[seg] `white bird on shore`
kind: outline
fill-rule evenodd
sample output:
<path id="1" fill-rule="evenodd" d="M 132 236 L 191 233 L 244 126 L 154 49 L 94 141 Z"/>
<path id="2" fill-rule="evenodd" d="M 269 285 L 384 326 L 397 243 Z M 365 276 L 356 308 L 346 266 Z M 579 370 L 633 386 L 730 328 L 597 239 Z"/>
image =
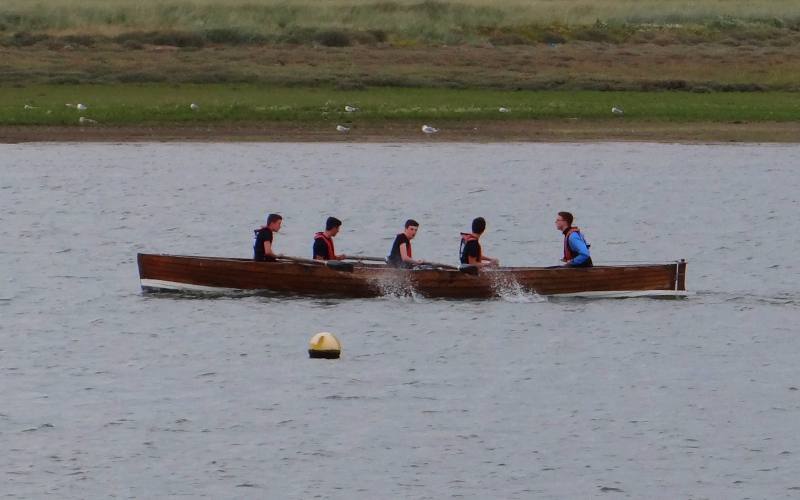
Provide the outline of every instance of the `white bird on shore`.
<path id="1" fill-rule="evenodd" d="M 82 124 L 95 124 L 98 122 L 95 120 L 84 117 L 80 116 L 82 117 L 79 117 L 79 123 Z"/>
<path id="2" fill-rule="evenodd" d="M 423 125 L 421 128 L 422 132 L 426 134 L 434 134 L 439 132 L 439 129 L 436 128 L 428 125 Z"/>
<path id="3" fill-rule="evenodd" d="M 508 108 L 504 107 L 500 107 L 498 110 L 499 112 L 504 113 L 508 113 L 511 111 Z"/>
<path id="4" fill-rule="evenodd" d="M 191 110 L 196 111 L 200 109 L 200 107 L 199 105 L 195 103 L 191 103 L 189 107 L 190 107 Z"/>
<path id="5" fill-rule="evenodd" d="M 623 115 L 624 114 L 624 110 L 623 109 L 616 106 L 613 106 L 611 110 L 613 114 L 619 115 Z"/>
<path id="6" fill-rule="evenodd" d="M 350 127 L 348 127 L 341 125 L 337 125 L 336 128 L 337 131 L 341 133 L 346 133 L 350 131 L 351 130 Z"/>
<path id="7" fill-rule="evenodd" d="M 37 109 L 39 108 L 28 104 L 25 104 L 24 107 L 24 109 L 28 110 Z"/>
<path id="8" fill-rule="evenodd" d="M 346 104 L 344 108 L 346 112 L 350 113 L 359 111 L 359 109 L 360 108 L 348 105 L 347 106 Z"/>
<path id="9" fill-rule="evenodd" d="M 79 103 L 76 105 L 76 109 L 80 111 L 84 111 L 85 110 L 89 108 L 85 105 L 81 103 Z"/>

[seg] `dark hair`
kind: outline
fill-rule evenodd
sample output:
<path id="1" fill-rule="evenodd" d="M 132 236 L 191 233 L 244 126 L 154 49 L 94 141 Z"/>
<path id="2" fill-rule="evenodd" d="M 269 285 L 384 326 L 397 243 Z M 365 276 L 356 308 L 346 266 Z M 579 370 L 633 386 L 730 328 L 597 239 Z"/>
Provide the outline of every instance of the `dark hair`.
<path id="1" fill-rule="evenodd" d="M 270 213 L 267 218 L 267 225 L 269 225 L 275 222 L 282 220 L 284 218 L 280 215 L 275 213 Z"/>
<path id="2" fill-rule="evenodd" d="M 482 217 L 478 217 L 472 220 L 472 232 L 476 234 L 481 234 L 485 231 L 486 225 L 486 220 Z"/>
<path id="3" fill-rule="evenodd" d="M 342 225 L 342 221 L 334 217 L 328 217 L 326 221 L 326 230 L 331 230 Z"/>
<path id="4" fill-rule="evenodd" d="M 419 227 L 419 223 L 413 219 L 409 219 L 405 222 L 405 226 L 403 227 L 407 228 L 411 226 L 415 227 Z"/>
<path id="5" fill-rule="evenodd" d="M 563 212 L 558 212 L 558 216 L 559 216 L 565 220 L 568 223 L 571 227 L 574 219 L 573 215 L 569 212 L 561 211 Z"/>

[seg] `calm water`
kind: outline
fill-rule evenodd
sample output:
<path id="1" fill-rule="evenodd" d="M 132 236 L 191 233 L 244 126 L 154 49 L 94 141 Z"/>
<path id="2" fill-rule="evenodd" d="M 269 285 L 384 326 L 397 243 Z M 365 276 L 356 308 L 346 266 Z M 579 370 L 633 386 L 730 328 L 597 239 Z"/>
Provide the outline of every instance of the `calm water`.
<path id="1" fill-rule="evenodd" d="M 5 498 L 156 498 L 527 499 L 531 498 L 768 499 L 800 497 L 800 269 L 793 256 L 800 248 L 800 146 L 699 146 L 632 144 L 421 145 L 279 144 L 0 145 L 0 490 Z M 591 243 L 595 262 L 689 260 L 688 287 L 698 294 L 687 300 L 548 300 L 514 293 L 493 301 L 452 301 L 391 297 L 369 300 L 280 299 L 254 296 L 211 298 L 141 294 L 134 255 L 140 251 L 249 257 L 253 230 L 270 210 L 284 214 L 284 229 L 274 243 L 280 252 L 306 256 L 327 214 L 346 222 L 336 242 L 340 252 L 383 255 L 408 216 L 422 222 L 414 256 L 454 263 L 460 233 L 477 214 L 489 219 L 484 250 L 509 265 L 554 265 L 560 256 L 561 238 L 552 226 L 556 210 L 572 209 Z M 334 331 L 344 343 L 342 360 L 307 360 L 307 340 L 318 330 Z"/>

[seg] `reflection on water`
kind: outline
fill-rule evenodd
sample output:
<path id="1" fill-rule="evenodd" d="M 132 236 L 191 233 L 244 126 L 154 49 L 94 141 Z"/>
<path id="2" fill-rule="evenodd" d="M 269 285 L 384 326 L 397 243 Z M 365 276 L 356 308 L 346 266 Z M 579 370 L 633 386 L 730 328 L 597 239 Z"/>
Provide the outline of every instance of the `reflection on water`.
<path id="1" fill-rule="evenodd" d="M 606 498 L 785 498 L 796 490 L 800 451 L 797 351 L 798 273 L 790 251 L 798 247 L 799 146 L 696 146 L 629 144 L 382 145 L 378 144 L 42 144 L 2 146 L 0 165 L 0 370 L 3 380 L 0 434 L 8 451 L 0 459 L 5 495 L 18 498 L 187 497 L 232 498 Z M 140 293 L 135 259 L 136 251 L 249 257 L 252 231 L 271 210 L 284 214 L 284 227 L 274 241 L 279 252 L 308 257 L 313 236 L 330 214 L 345 221 L 335 246 L 347 254 L 384 255 L 407 217 L 421 221 L 414 257 L 456 264 L 460 233 L 479 214 L 489 221 L 483 248 L 507 265 L 558 265 L 562 237 L 553 227 L 554 213 L 571 209 L 591 244 L 595 262 L 689 260 L 687 286 L 698 293 L 685 300 L 554 300 L 523 293 L 513 281 L 496 283 L 504 292 L 495 300 L 446 300 L 417 298 L 404 284 L 386 284 L 388 297 L 360 300 L 241 294 Z M 344 353 L 339 361 L 308 360 L 307 342 L 315 332 L 328 330 L 341 339 Z"/>

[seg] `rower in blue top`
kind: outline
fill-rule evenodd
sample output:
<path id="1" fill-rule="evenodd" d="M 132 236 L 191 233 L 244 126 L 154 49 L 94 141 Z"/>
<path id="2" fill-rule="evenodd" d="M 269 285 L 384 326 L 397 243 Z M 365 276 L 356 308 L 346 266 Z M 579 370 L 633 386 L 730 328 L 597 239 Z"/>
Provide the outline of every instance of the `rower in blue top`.
<path id="1" fill-rule="evenodd" d="M 590 255 L 589 246 L 578 227 L 571 226 L 574 219 L 572 214 L 568 212 L 558 212 L 557 218 L 555 222 L 556 228 L 564 234 L 564 251 L 562 261 L 566 267 L 593 267 L 593 263 Z"/>

